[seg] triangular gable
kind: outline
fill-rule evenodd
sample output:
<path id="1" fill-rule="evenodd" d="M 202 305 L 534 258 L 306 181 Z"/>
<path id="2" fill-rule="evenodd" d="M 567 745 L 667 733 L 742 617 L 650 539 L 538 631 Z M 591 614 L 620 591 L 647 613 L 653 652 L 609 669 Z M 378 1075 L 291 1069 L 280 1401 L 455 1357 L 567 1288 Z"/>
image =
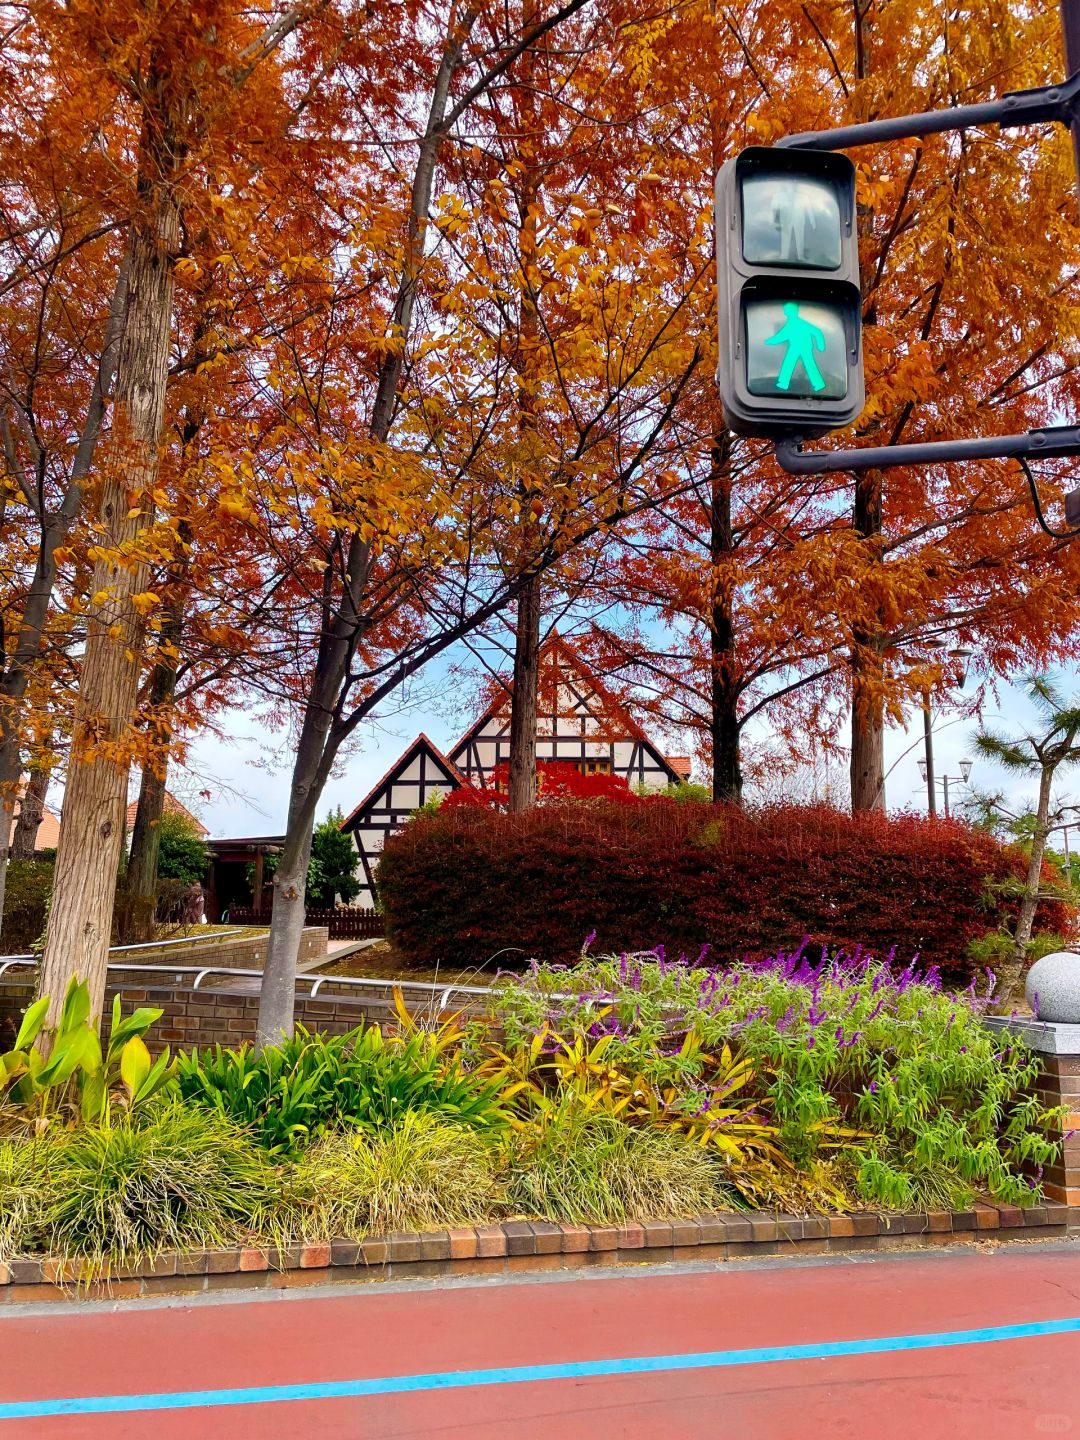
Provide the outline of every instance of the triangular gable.
<path id="1" fill-rule="evenodd" d="M 422 732 L 402 754 L 342 823 L 341 830 L 348 834 L 363 823 L 366 816 L 382 802 L 381 808 L 394 808 L 388 804 L 394 786 L 409 770 L 413 763 L 422 756 L 424 763 L 424 787 L 443 785 L 453 790 L 464 784 L 464 777 L 455 764 Z M 426 797 L 421 795 L 420 804 Z"/>
<path id="2" fill-rule="evenodd" d="M 613 740 L 633 742 L 653 772 L 659 771 L 671 783 L 678 783 L 682 776 L 650 740 L 634 717 L 564 639 L 556 633 L 542 647 L 540 657 L 540 725 L 553 721 L 557 732 L 568 741 L 577 736 L 569 729 L 576 722 L 586 730 L 590 724 L 604 726 L 603 737 Z M 493 766 L 490 762 L 492 754 L 499 759 L 508 759 L 509 729 L 512 685 L 503 679 L 501 690 L 450 751 L 450 761 L 476 783 L 484 784 Z M 559 694 L 557 716 L 544 706 L 545 690 L 550 694 L 553 685 Z M 582 754 L 587 742 L 595 743 L 599 735 L 582 736 Z M 549 738 L 550 732 L 546 729 L 538 735 L 538 741 Z M 564 689 L 571 695 L 568 707 L 562 699 Z"/>

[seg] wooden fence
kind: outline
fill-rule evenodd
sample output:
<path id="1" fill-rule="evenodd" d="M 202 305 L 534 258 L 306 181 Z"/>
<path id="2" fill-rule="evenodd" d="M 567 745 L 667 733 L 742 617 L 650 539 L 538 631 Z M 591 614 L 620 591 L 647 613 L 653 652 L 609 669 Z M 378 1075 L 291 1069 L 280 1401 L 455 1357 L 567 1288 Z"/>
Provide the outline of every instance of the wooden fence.
<path id="1" fill-rule="evenodd" d="M 305 924 L 309 926 L 327 926 L 330 939 L 352 939 L 381 938 L 384 933 L 383 916 L 373 909 L 343 907 L 327 909 L 310 909 L 306 911 Z M 228 923 L 244 926 L 268 925 L 270 918 L 269 906 L 259 914 L 251 908 L 232 905 L 228 907 Z"/>

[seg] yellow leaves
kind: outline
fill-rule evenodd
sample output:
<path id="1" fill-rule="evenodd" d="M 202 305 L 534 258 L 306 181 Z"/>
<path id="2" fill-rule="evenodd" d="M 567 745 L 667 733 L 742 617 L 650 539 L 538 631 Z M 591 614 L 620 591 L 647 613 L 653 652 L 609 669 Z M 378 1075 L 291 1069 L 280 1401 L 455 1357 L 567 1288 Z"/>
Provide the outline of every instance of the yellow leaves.
<path id="1" fill-rule="evenodd" d="M 130 602 L 133 608 L 139 615 L 144 617 L 161 604 L 161 597 L 153 592 L 144 591 L 133 594 L 130 598 Z"/>
<path id="2" fill-rule="evenodd" d="M 234 492 L 220 496 L 218 503 L 218 509 L 224 515 L 246 521 L 252 520 L 256 514 L 249 499 L 240 493 Z"/>
<path id="3" fill-rule="evenodd" d="M 434 218 L 434 222 L 440 231 L 446 235 L 453 236 L 470 224 L 473 219 L 473 211 L 456 195 L 443 196 L 439 209 Z"/>
<path id="4" fill-rule="evenodd" d="M 281 269 L 286 278 L 292 280 L 325 280 L 329 278 L 330 272 L 329 262 L 310 254 L 289 254 L 281 260 Z"/>

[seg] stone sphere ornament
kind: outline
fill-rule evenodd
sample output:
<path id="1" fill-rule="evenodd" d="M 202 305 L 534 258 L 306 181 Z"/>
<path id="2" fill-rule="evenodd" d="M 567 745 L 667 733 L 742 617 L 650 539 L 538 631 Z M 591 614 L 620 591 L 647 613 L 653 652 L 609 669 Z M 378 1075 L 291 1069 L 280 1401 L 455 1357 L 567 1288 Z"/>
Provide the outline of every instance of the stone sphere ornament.
<path id="1" fill-rule="evenodd" d="M 1062 1023 L 1080 1024 L 1080 954 L 1067 951 L 1049 953 L 1036 961 L 1028 971 L 1025 984 L 1025 995 L 1034 1015 L 1040 1020 Z"/>

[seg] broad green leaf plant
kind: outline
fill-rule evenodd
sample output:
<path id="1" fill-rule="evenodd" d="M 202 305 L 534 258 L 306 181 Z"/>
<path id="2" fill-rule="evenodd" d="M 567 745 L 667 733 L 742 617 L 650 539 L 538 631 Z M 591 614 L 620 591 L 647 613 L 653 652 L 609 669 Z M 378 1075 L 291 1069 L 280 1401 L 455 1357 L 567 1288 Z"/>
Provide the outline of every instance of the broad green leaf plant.
<path id="1" fill-rule="evenodd" d="M 26 1010 L 13 1050 L 0 1056 L 0 1120 L 9 1119 L 16 1128 L 28 1122 L 38 1131 L 52 1124 L 81 1123 L 109 1127 L 116 1112 L 136 1113 L 171 1083 L 174 1069 L 168 1046 L 154 1060 L 143 1037 L 163 1013 L 160 1009 L 140 1008 L 122 1019 L 119 995 L 114 997 L 110 1035 L 105 1049 L 90 1022 L 90 997 L 87 983 L 73 978 L 68 986 L 56 1030 L 48 1033 L 49 1045 L 40 1045 L 50 998 L 43 995 Z"/>

